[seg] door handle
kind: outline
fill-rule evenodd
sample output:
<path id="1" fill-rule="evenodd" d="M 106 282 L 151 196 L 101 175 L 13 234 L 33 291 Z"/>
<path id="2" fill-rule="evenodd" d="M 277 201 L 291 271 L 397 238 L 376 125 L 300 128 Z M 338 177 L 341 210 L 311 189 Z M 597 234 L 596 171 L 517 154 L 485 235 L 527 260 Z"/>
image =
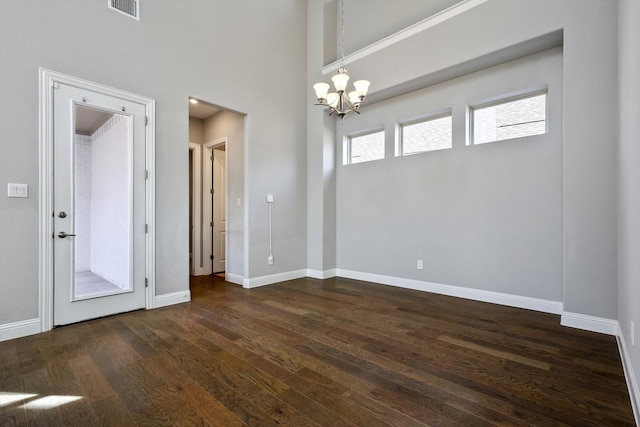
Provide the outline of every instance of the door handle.
<path id="1" fill-rule="evenodd" d="M 58 236 L 59 238 L 63 238 L 72 236 L 76 236 L 76 234 L 67 234 L 66 232 L 62 231 L 60 232 L 59 232 Z"/>

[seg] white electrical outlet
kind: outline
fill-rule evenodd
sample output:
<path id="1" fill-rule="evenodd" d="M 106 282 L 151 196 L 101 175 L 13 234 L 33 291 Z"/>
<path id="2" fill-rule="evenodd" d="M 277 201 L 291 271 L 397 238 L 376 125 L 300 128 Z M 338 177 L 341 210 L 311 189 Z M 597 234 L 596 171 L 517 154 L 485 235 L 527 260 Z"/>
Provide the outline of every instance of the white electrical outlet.
<path id="1" fill-rule="evenodd" d="M 423 260 L 418 259 L 417 262 L 417 268 L 418 270 L 422 270 L 423 268 Z"/>
<path id="2" fill-rule="evenodd" d="M 631 321 L 630 324 L 630 330 L 631 342 L 633 348 L 635 345 L 635 326 L 634 321 Z"/>
<path id="3" fill-rule="evenodd" d="M 267 261 L 268 265 L 273 265 L 274 261 L 273 256 L 268 256 L 268 260 Z"/>

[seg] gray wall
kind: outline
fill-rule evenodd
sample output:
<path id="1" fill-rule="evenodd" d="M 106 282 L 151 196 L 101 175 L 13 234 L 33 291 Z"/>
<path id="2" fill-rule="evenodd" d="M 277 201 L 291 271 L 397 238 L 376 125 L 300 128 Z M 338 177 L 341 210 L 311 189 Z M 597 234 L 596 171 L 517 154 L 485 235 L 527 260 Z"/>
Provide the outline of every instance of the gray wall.
<path id="1" fill-rule="evenodd" d="M 617 2 L 602 0 L 583 1 L 579 0 L 548 1 L 532 0 L 491 0 L 434 27 L 347 65 L 351 76 L 370 79 L 372 93 L 387 91 L 436 73 L 443 73 L 457 65 L 484 58 L 503 49 L 562 29 L 564 40 L 562 80 L 563 85 L 562 196 L 562 298 L 565 311 L 611 319 L 617 318 L 617 161 L 616 138 L 618 125 L 616 115 L 617 107 Z M 521 291 L 514 283 L 514 293 Z"/>
<path id="2" fill-rule="evenodd" d="M 227 200 L 228 207 L 227 230 L 228 245 L 227 250 L 226 272 L 240 276 L 245 276 L 244 265 L 244 159 L 245 150 L 244 145 L 244 135 L 245 117 L 241 114 L 224 110 L 204 120 L 203 127 L 203 143 L 207 143 L 227 136 L 227 183 L 228 187 Z M 237 200 L 241 200 L 238 206 Z"/>
<path id="3" fill-rule="evenodd" d="M 298 212 L 305 212 L 306 98 L 287 96 L 285 110 L 273 107 L 282 97 L 282 73 L 287 72 L 286 89 L 293 93 L 306 93 L 306 3 L 297 0 L 185 1 L 176 2 L 164 0 L 143 2 L 140 23 L 109 10 L 104 0 L 77 0 L 41 1 L 3 0 L 0 5 L 0 187 L 6 188 L 6 182 L 22 182 L 30 185 L 30 199 L 0 199 L 0 324 L 35 318 L 38 313 L 38 67 L 44 67 L 156 99 L 156 229 L 157 295 L 188 289 L 188 162 L 175 162 L 185 158 L 188 139 L 188 96 L 192 95 L 249 114 L 245 164 L 248 169 L 245 201 L 249 214 L 249 275 L 256 276 L 304 268 L 306 264 L 306 218 Z M 264 195 L 275 193 L 274 246 L 277 252 L 275 265 L 267 267 L 267 213 Z"/>
<path id="4" fill-rule="evenodd" d="M 338 22 L 341 3 L 344 1 L 344 22 L 345 26 L 344 39 L 345 54 L 349 54 L 391 35 L 424 19 L 440 12 L 460 2 L 460 0 L 393 0 L 337 0 Z M 337 37 L 337 43 L 340 44 L 340 37 Z"/>
<path id="5" fill-rule="evenodd" d="M 386 130 L 386 159 L 343 166 L 343 143 L 338 147 L 337 192 L 337 268 L 493 291 L 557 301 L 562 299 L 562 48 L 556 48 L 368 106 L 362 115 L 349 117 L 338 129 L 338 141 L 347 135 L 384 126 Z M 492 97 L 540 87 L 548 84 L 549 130 L 548 134 L 467 147 L 467 107 Z M 396 124 L 451 108 L 453 115 L 453 148 L 395 158 Z M 424 270 L 416 270 L 416 259 L 424 260 Z"/>
<path id="6" fill-rule="evenodd" d="M 637 77 L 640 72 L 640 52 L 637 47 L 640 40 L 640 28 L 637 24 L 640 19 L 640 3 L 634 0 L 625 0 L 620 3 L 619 17 L 620 37 L 619 55 L 620 113 L 620 136 L 619 164 L 620 170 L 618 256 L 619 254 L 619 293 L 618 304 L 620 325 L 635 374 L 640 376 L 640 331 L 640 261 L 640 197 L 640 119 L 640 84 Z M 636 345 L 632 346 L 630 321 L 635 322 L 635 333 Z M 640 399 L 636 394 L 635 399 Z"/>
<path id="7" fill-rule="evenodd" d="M 203 120 L 189 116 L 189 142 L 201 144 L 203 143 Z"/>

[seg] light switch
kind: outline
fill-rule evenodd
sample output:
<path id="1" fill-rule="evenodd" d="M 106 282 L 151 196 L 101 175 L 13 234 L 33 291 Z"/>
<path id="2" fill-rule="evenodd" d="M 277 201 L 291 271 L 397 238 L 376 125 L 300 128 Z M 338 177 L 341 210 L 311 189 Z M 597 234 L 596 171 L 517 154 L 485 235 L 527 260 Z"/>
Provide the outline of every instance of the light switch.
<path id="1" fill-rule="evenodd" d="M 8 198 L 28 198 L 28 184 L 12 183 L 8 183 Z"/>
<path id="2" fill-rule="evenodd" d="M 268 203 L 273 203 L 274 201 L 274 196 L 271 194 L 267 194 L 266 199 Z"/>

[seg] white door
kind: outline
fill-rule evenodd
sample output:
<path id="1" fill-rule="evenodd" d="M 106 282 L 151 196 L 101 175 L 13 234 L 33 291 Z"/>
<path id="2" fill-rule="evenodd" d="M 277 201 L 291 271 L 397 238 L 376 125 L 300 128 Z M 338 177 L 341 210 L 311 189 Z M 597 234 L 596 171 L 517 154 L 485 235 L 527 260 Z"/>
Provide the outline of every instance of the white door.
<path id="1" fill-rule="evenodd" d="M 145 105 L 62 84 L 53 91 L 53 280 L 53 323 L 57 326 L 138 309 L 145 307 L 145 148 Z"/>
<path id="2" fill-rule="evenodd" d="M 212 273 L 219 273 L 225 271 L 226 252 L 226 243 L 225 239 L 226 229 L 226 156 L 225 146 L 221 149 L 216 147 L 213 151 L 213 225 L 212 229 L 213 237 L 213 252 Z"/>

